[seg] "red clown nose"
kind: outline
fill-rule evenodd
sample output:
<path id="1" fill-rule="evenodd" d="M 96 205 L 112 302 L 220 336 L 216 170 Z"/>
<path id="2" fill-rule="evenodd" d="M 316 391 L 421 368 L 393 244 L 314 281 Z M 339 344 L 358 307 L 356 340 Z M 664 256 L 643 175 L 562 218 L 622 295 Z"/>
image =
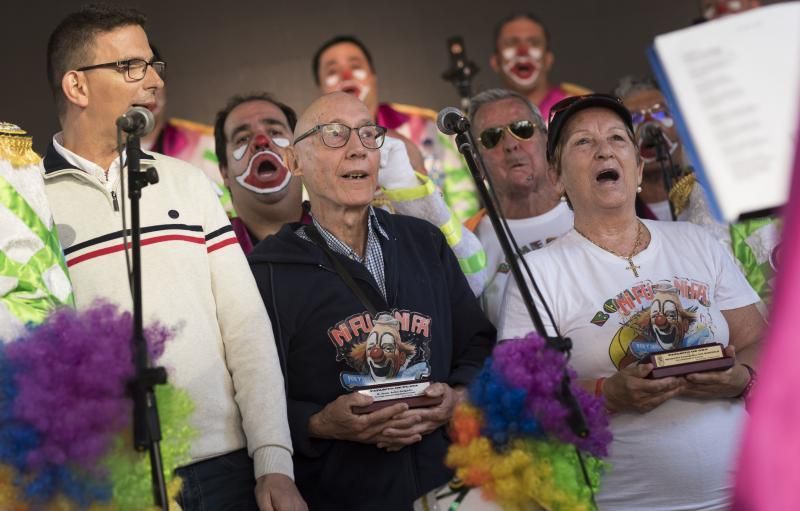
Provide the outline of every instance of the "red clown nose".
<path id="1" fill-rule="evenodd" d="M 261 147 L 266 147 L 270 144 L 270 139 L 265 135 L 263 134 L 259 134 L 254 137 L 253 141 L 254 147 L 260 148 Z"/>

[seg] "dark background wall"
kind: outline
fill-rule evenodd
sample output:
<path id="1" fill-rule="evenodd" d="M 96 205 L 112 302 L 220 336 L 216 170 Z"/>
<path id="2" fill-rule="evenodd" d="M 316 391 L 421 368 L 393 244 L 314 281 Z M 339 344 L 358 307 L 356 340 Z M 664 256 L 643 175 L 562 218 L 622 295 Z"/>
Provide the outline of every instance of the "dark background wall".
<path id="1" fill-rule="evenodd" d="M 451 35 L 463 35 L 469 57 L 482 68 L 475 81 L 475 90 L 501 85 L 488 65 L 495 22 L 511 12 L 532 10 L 550 26 L 556 60 L 552 76 L 558 81 L 571 81 L 599 91 L 608 91 L 621 75 L 649 73 L 645 50 L 655 35 L 684 27 L 699 15 L 698 0 L 540 0 L 446 0 L 354 1 L 342 0 L 281 2 L 264 0 L 213 1 L 209 0 L 132 0 L 126 3 L 145 12 L 149 16 L 148 32 L 168 63 L 169 114 L 210 124 L 216 112 L 234 93 L 266 89 L 300 111 L 316 96 L 309 60 L 320 43 L 335 34 L 350 33 L 359 36 L 372 51 L 379 77 L 380 99 L 413 104 L 436 109 L 459 103 L 455 89 L 439 77 L 449 64 L 444 41 Z M 84 1 L 0 0 L 0 47 L 0 120 L 15 122 L 33 134 L 36 148 L 41 150 L 58 127 L 51 96 L 46 85 L 45 64 L 46 42 L 50 32 L 64 15 L 82 5 Z"/>

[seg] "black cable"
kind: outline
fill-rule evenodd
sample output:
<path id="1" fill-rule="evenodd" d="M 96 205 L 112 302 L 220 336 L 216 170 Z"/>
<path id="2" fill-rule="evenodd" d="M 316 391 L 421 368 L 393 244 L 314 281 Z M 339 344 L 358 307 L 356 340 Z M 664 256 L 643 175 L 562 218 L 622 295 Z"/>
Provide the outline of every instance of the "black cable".
<path id="1" fill-rule="evenodd" d="M 500 213 L 499 218 L 507 237 L 511 243 L 515 256 L 521 263 L 539 299 L 543 306 L 555 333 L 555 337 L 562 337 L 557 326 L 553 315 L 532 275 L 531 270 L 508 224 L 500 202 L 495 192 L 494 184 L 489 172 L 485 172 L 485 178 L 489 185 L 487 189 L 489 196 L 498 212 Z M 570 358 L 570 353 L 566 351 L 567 360 Z M 542 332 L 543 336 L 547 336 L 547 332 Z"/>
<path id="2" fill-rule="evenodd" d="M 121 206 L 122 226 L 123 248 L 125 256 L 126 268 L 128 275 L 129 290 L 133 299 L 133 273 L 132 273 L 127 232 L 126 211 L 125 201 L 126 185 L 125 187 L 126 178 L 124 174 L 124 169 L 122 136 L 123 131 L 117 126 L 117 150 L 119 155 L 120 181 L 120 194 L 119 199 Z"/>
<path id="3" fill-rule="evenodd" d="M 667 141 L 663 133 L 660 128 L 654 128 L 657 130 L 656 143 L 656 156 L 661 168 L 665 191 L 667 195 L 667 200 L 670 212 L 671 220 L 674 221 L 677 219 L 674 206 L 672 202 L 668 197 L 673 185 L 672 173 L 674 168 Z M 669 168 L 667 168 L 667 162 L 669 162 Z"/>
<path id="4" fill-rule="evenodd" d="M 584 479 L 589 490 L 590 495 L 590 499 L 594 509 L 597 510 L 598 508 L 596 501 L 595 496 L 588 471 L 585 464 L 582 454 L 576 445 L 574 447 L 582 472 Z"/>

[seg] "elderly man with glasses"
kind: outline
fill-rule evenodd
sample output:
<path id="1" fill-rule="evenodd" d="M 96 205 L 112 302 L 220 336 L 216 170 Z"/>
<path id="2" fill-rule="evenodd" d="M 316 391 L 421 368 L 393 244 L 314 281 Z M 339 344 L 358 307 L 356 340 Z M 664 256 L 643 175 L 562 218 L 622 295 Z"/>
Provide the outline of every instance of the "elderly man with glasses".
<path id="1" fill-rule="evenodd" d="M 548 178 L 546 152 L 547 131 L 539 109 L 525 97 L 513 91 L 501 89 L 491 89 L 478 94 L 471 99 L 470 118 L 473 132 L 479 139 L 479 151 L 485 163 L 490 187 L 497 198 L 500 209 L 523 253 L 543 247 L 571 229 L 573 221 L 572 211 L 565 202 L 560 201 L 560 196 Z M 510 270 L 486 211 L 482 210 L 464 224 L 476 232 L 487 254 L 487 285 L 481 297 L 481 303 L 489 318 L 495 325 L 499 319 L 503 294 Z"/>
<path id="2" fill-rule="evenodd" d="M 490 352 L 496 333 L 482 312 L 444 236 L 434 225 L 416 218 L 391 214 L 370 205 L 377 184 L 380 155 L 386 129 L 376 124 L 365 104 L 350 95 L 339 91 L 317 99 L 299 119 L 286 161 L 293 174 L 302 177 L 310 198 L 312 225 L 286 224 L 278 234 L 261 242 L 248 258 L 272 321 L 285 378 L 297 485 L 311 509 L 386 510 L 410 510 L 414 499 L 449 480 L 451 474 L 443 462 L 449 442 L 444 431 L 457 401 Z M 409 401 L 377 401 L 361 391 L 376 384 L 395 384 L 418 388 L 421 394 Z"/>
<path id="3" fill-rule="evenodd" d="M 191 423 L 197 433 L 191 444 L 191 463 L 177 470 L 183 481 L 180 499 L 182 509 L 305 510 L 305 505 L 293 483 L 292 451 L 279 365 L 268 316 L 259 300 L 258 291 L 231 226 L 210 185 L 199 169 L 179 160 L 154 153 L 140 153 L 142 168 L 158 167 L 160 182 L 141 191 L 143 316 L 176 328 L 176 336 L 162 356 L 173 384 L 186 391 L 196 404 Z M 116 119 L 133 106 L 154 107 L 156 91 L 163 86 L 164 62 L 155 61 L 144 29 L 145 17 L 134 10 L 107 7 L 86 7 L 67 16 L 52 32 L 48 45 L 48 75 L 63 131 L 55 135 L 44 160 L 46 191 L 62 242 L 79 310 L 100 297 L 129 310 L 131 298 L 124 248 L 123 216 L 130 206 L 120 188 L 127 178 L 127 164 L 117 153 Z"/>

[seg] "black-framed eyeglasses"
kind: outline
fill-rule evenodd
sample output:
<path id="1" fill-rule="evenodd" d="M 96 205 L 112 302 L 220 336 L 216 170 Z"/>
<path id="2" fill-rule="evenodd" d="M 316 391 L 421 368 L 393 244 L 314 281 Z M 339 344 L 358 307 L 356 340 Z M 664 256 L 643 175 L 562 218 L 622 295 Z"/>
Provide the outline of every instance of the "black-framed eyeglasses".
<path id="1" fill-rule="evenodd" d="M 508 131 L 508 133 L 518 140 L 522 141 L 531 139 L 535 133 L 535 127 L 534 123 L 528 120 L 519 120 L 511 123 L 506 126 L 493 127 L 485 129 L 479 136 L 480 143 L 487 149 L 492 149 L 499 143 L 502 138 L 504 131 Z"/>
<path id="2" fill-rule="evenodd" d="M 323 143 L 330 148 L 339 148 L 344 146 L 348 143 L 352 131 L 355 130 L 362 145 L 368 149 L 378 149 L 383 145 L 387 129 L 381 126 L 370 124 L 356 128 L 352 128 L 342 123 L 327 123 L 320 124 L 300 135 L 295 139 L 294 145 L 318 131 L 320 133 Z"/>
<path id="3" fill-rule="evenodd" d="M 86 71 L 96 69 L 106 68 L 115 69 L 120 72 L 125 72 L 127 77 L 131 80 L 136 81 L 142 80 L 146 75 L 148 66 L 152 67 L 159 76 L 164 79 L 166 67 L 166 63 L 162 61 L 153 61 L 149 62 L 143 59 L 134 58 L 126 60 L 119 61 L 86 66 L 76 69 L 78 71 Z"/>

